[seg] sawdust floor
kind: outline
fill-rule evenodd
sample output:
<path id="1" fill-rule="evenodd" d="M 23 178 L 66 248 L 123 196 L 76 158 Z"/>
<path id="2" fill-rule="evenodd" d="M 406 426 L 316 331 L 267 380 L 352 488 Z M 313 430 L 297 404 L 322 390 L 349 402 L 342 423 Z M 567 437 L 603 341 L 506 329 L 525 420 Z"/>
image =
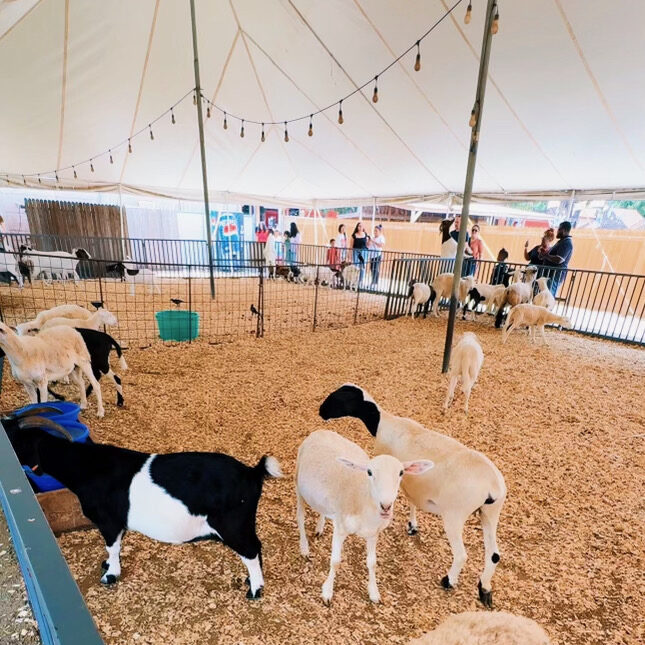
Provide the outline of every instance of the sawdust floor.
<path id="1" fill-rule="evenodd" d="M 477 519 L 469 520 L 464 534 L 469 557 L 455 591 L 444 592 L 438 584 L 450 564 L 450 553 L 439 518 L 421 513 L 419 536 L 406 535 L 406 502 L 399 498 L 393 523 L 379 538 L 377 574 L 383 603 L 374 607 L 367 598 L 364 541 L 347 539 L 330 609 L 321 604 L 320 592 L 328 570 L 331 536 L 329 524 L 322 539 L 311 539 L 312 559 L 305 563 L 298 553 L 293 477 L 297 446 L 308 433 L 324 425 L 316 413 L 324 396 L 346 380 L 364 385 L 384 408 L 413 418 L 488 454 L 504 473 L 509 491 L 498 533 L 502 558 L 493 582 L 495 608 L 521 613 L 542 623 L 556 644 L 644 643 L 645 589 L 644 472 L 645 430 L 643 395 L 645 353 L 640 349 L 548 330 L 549 348 L 533 348 L 517 333 L 503 346 L 498 332 L 483 324 L 466 323 L 464 328 L 477 331 L 486 356 L 467 419 L 458 408 L 445 417 L 440 413 L 447 379 L 439 374 L 446 321 L 427 320 L 381 322 L 312 334 L 242 341 L 216 346 L 157 347 L 127 352 L 131 370 L 124 375 L 126 409 L 115 409 L 113 389 L 106 383 L 107 415 L 102 421 L 86 414 L 95 440 L 151 451 L 208 450 L 226 452 L 252 464 L 264 453 L 274 454 L 281 462 L 287 478 L 266 482 L 258 516 L 258 532 L 263 541 L 266 586 L 263 600 L 246 601 L 243 565 L 232 552 L 217 544 L 163 545 L 136 534 L 127 534 L 122 551 L 122 578 L 114 588 L 103 588 L 98 581 L 105 548 L 96 530 L 62 535 L 59 542 L 106 643 L 248 643 L 403 643 L 434 627 L 451 613 L 480 609 L 475 590 L 484 555 Z M 370 451 L 371 437 L 356 420 L 338 420 L 327 424 Z M 24 402 L 24 395 L 5 373 L 3 407 Z M 314 516 L 309 514 L 307 527 L 313 533 Z"/>

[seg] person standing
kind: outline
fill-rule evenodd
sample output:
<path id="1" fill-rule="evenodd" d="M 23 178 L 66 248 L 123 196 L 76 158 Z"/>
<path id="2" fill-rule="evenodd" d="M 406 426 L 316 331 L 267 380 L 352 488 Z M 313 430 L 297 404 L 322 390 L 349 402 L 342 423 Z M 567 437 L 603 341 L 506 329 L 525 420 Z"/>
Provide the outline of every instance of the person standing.
<path id="1" fill-rule="evenodd" d="M 339 251 L 340 257 L 340 261 L 342 262 L 346 261 L 347 255 L 348 241 L 346 232 L 346 228 L 345 224 L 340 224 L 338 228 L 338 234 L 335 240 L 335 246 Z"/>
<path id="2" fill-rule="evenodd" d="M 466 230 L 466 236 L 464 250 L 464 260 L 462 264 L 462 268 L 461 275 L 463 277 L 467 275 L 466 271 L 469 265 L 468 259 L 473 256 L 470 246 L 470 235 Z M 454 241 L 458 243 L 459 233 L 461 220 L 461 216 L 456 216 L 454 223 L 454 230 L 450 231 L 450 236 Z"/>
<path id="3" fill-rule="evenodd" d="M 352 241 L 353 263 L 359 265 L 359 283 L 362 283 L 364 275 L 366 262 L 367 262 L 367 249 L 369 238 L 363 227 L 363 223 L 359 221 L 356 225 L 353 233 L 352 234 Z"/>
<path id="4" fill-rule="evenodd" d="M 569 221 L 564 221 L 559 225 L 556 236 L 557 241 L 543 258 L 543 264 L 552 268 L 550 272 L 550 290 L 554 297 L 556 296 L 559 286 L 563 282 L 566 275 L 566 271 L 573 252 L 573 245 L 572 238 L 570 234 L 572 226 Z"/>
<path id="5" fill-rule="evenodd" d="M 276 259 L 276 240 L 273 229 L 269 229 L 263 252 L 265 264 L 268 268 L 268 277 L 275 277 Z"/>
<path id="6" fill-rule="evenodd" d="M 477 260 L 480 260 L 483 254 L 483 242 L 480 236 L 480 226 L 476 224 L 472 226 L 471 233 L 470 247 L 472 252 L 472 259 L 468 259 L 468 268 L 466 272 L 466 275 L 470 276 L 475 274 L 477 264 Z"/>
<path id="7" fill-rule="evenodd" d="M 545 231 L 539 246 L 535 246 L 528 252 L 529 240 L 526 241 L 524 247 L 524 257 L 526 261 L 537 266 L 542 265 L 544 256 L 548 255 L 551 246 L 555 238 L 555 232 L 553 228 L 550 228 Z"/>
<path id="8" fill-rule="evenodd" d="M 299 260 L 299 247 L 301 240 L 301 235 L 295 222 L 291 222 L 290 227 L 289 235 L 291 247 L 291 251 L 293 259 L 293 264 L 297 264 Z"/>
<path id="9" fill-rule="evenodd" d="M 371 243 L 370 252 L 371 284 L 372 288 L 376 288 L 378 283 L 383 250 L 386 243 L 381 224 L 374 227 L 373 236 Z"/>

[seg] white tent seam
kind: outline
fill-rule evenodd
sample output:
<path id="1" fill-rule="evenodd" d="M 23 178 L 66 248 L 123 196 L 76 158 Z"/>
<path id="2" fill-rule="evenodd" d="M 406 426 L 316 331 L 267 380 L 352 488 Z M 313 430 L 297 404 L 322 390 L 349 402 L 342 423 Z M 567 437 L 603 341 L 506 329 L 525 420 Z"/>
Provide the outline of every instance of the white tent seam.
<path id="1" fill-rule="evenodd" d="M 14 23 L 2 34 L 0 34 L 0 42 L 15 28 L 37 8 L 41 4 L 42 0 L 39 0 L 26 12 Z"/>

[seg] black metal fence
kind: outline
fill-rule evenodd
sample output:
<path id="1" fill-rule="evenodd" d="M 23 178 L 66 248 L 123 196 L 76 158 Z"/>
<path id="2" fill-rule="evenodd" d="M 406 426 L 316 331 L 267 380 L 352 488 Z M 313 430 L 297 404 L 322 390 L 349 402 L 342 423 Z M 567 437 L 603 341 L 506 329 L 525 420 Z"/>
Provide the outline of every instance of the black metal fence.
<path id="1" fill-rule="evenodd" d="M 80 260 L 73 271 L 64 271 L 60 257 L 50 253 L 39 255 L 37 266 L 23 288 L 18 288 L 19 272 L 17 253 L 0 252 L 0 277 L 6 280 L 0 287 L 0 315 L 6 324 L 15 325 L 32 319 L 41 311 L 60 304 L 75 303 L 91 309 L 100 304 L 117 316 L 119 326 L 107 329 L 125 346 L 147 346 L 159 340 L 158 312 L 170 310 L 194 312 L 199 318 L 199 339 L 215 343 L 246 335 L 262 336 L 283 331 L 341 327 L 368 321 L 405 315 L 410 310 L 409 283 L 413 280 L 431 283 L 439 273 L 452 272 L 455 260 L 412 254 L 386 252 L 379 256 L 368 251 L 359 263 L 360 280 L 355 291 L 333 277 L 328 285 L 327 247 L 298 245 L 297 256 L 277 259 L 278 272 L 285 276 L 294 267 L 313 277 L 305 283 L 270 277 L 263 263 L 260 244 L 249 243 L 243 250 L 253 257 L 219 257 L 214 264 L 215 298 L 211 298 L 209 280 L 210 268 L 206 262 L 181 262 L 184 252 L 192 247 L 174 244 L 182 241 L 146 240 L 146 248 L 160 255 L 149 253 L 146 263 L 126 262 L 126 268 L 140 271 L 135 276 L 114 270 L 115 258 Z M 573 330 L 600 337 L 645 344 L 645 276 L 570 269 L 566 271 L 540 266 L 537 275 L 548 278 L 556 297 L 556 313 L 570 317 Z M 483 283 L 500 282 L 502 271 L 526 266 L 510 264 L 503 267 L 488 261 L 467 261 L 463 271 Z M 39 265 L 50 269 L 42 273 L 35 273 Z M 126 240 L 132 250 L 138 240 Z M 160 256 L 170 261 L 152 261 Z"/>

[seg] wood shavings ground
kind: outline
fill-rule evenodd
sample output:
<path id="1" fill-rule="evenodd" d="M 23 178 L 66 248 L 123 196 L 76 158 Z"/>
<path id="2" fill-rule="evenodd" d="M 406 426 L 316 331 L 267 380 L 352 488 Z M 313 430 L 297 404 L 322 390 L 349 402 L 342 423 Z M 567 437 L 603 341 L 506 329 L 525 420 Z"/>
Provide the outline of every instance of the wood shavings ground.
<path id="1" fill-rule="evenodd" d="M 258 531 L 264 545 L 265 597 L 256 603 L 245 600 L 244 568 L 233 552 L 218 544 L 163 545 L 131 532 L 124 537 L 121 581 L 111 589 L 98 583 L 105 547 L 97 531 L 69 533 L 58 540 L 106 643 L 266 644 L 291 643 L 405 643 L 436 626 L 451 613 L 480 609 L 476 588 L 484 557 L 479 521 L 472 517 L 464 530 L 468 559 L 455 590 L 447 593 L 438 585 L 452 558 L 439 518 L 419 513 L 419 536 L 406 535 L 407 505 L 399 496 L 393 523 L 379 538 L 377 574 L 383 603 L 375 607 L 368 601 L 364 541 L 354 537 L 347 539 L 330 609 L 324 606 L 319 595 L 329 567 L 331 526 L 320 539 L 311 539 L 312 556 L 308 563 L 299 556 L 293 476 L 298 445 L 307 434 L 321 426 L 336 430 L 371 452 L 372 438 L 357 420 L 338 420 L 325 424 L 316 416 L 319 404 L 329 392 L 348 380 L 364 386 L 385 409 L 412 418 L 487 454 L 504 473 L 509 491 L 497 534 L 502 558 L 493 582 L 495 608 L 529 616 L 542 625 L 556 644 L 585 645 L 592 643 L 633 644 L 645 641 L 645 530 L 645 441 L 641 438 L 645 425 L 643 394 L 645 355 L 644 350 L 547 329 L 550 347 L 533 347 L 519 332 L 502 345 L 500 333 L 485 323 L 460 323 L 458 328 L 477 332 L 486 358 L 470 402 L 470 416 L 464 417 L 459 394 L 449 415 L 441 414 L 448 379 L 440 374 L 446 319 L 384 321 L 317 333 L 242 340 L 223 345 L 159 346 L 126 353 L 131 370 L 124 373 L 125 410 L 114 407 L 114 389 L 102 379 L 107 417 L 96 420 L 92 400 L 85 416 L 95 440 L 148 451 L 209 450 L 226 452 L 253 465 L 264 452 L 278 457 L 287 477 L 266 482 L 258 516 Z M 25 395 L 5 371 L 3 408 L 25 404 Z M 310 512 L 307 527 L 311 537 L 315 518 Z"/>

